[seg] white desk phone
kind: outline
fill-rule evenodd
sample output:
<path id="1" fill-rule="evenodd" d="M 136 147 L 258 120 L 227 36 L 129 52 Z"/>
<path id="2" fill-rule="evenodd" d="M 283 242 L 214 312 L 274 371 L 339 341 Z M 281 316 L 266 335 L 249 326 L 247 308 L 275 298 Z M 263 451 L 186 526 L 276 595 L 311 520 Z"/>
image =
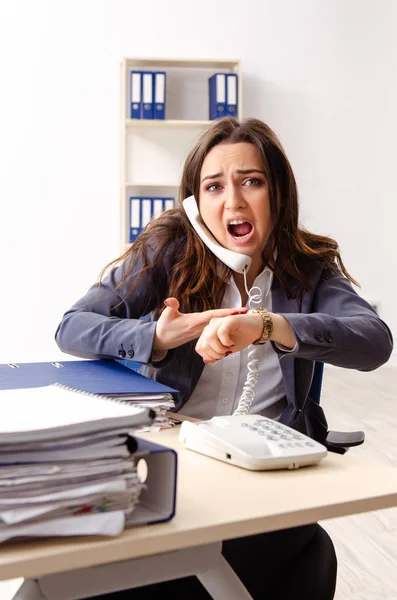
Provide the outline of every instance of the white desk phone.
<path id="1" fill-rule="evenodd" d="M 285 425 L 261 415 L 247 414 L 254 398 L 256 383 L 258 379 L 257 362 L 254 358 L 257 347 L 252 345 L 249 355 L 248 371 L 250 376 L 245 383 L 239 405 L 234 414 L 230 416 L 216 416 L 207 421 L 197 422 L 183 421 L 178 440 L 187 448 L 219 460 L 251 470 L 292 469 L 317 463 L 327 455 L 327 450 L 323 445 Z M 225 264 L 233 270 L 244 275 L 246 290 L 250 301 L 261 302 L 261 295 L 254 295 L 247 289 L 246 274 L 251 264 L 251 257 L 227 249 L 221 246 L 206 227 L 200 215 L 194 195 L 183 200 L 183 207 L 194 229 L 210 250 Z"/>

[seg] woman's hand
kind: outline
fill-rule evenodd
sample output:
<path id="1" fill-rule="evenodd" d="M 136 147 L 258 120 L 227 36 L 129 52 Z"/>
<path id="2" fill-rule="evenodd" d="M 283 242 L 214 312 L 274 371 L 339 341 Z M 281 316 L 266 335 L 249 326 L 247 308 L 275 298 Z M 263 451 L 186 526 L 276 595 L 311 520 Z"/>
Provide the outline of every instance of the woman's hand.
<path id="1" fill-rule="evenodd" d="M 226 317 L 236 312 L 243 314 L 247 312 L 247 308 L 241 308 L 215 309 L 197 313 L 188 313 L 184 314 L 179 311 L 179 301 L 175 298 L 169 298 L 164 302 L 166 307 L 157 321 L 156 330 L 153 346 L 153 351 L 160 351 L 169 350 L 200 337 L 205 327 L 213 320 L 221 321 L 223 317 Z"/>
<path id="2" fill-rule="evenodd" d="M 203 331 L 196 345 L 196 351 L 202 356 L 205 363 L 210 364 L 232 352 L 238 352 L 251 344 L 261 336 L 263 328 L 263 322 L 261 316 L 257 314 L 245 314 L 240 316 L 236 315 L 225 317 L 221 319 L 217 318 L 213 318 Z"/>
<path id="3" fill-rule="evenodd" d="M 202 356 L 205 363 L 210 364 L 220 359 L 233 352 L 238 352 L 251 344 L 261 337 L 263 329 L 263 322 L 260 314 L 252 314 L 234 315 L 225 317 L 221 319 L 217 318 L 212 319 L 204 329 L 196 345 L 196 351 Z M 273 329 L 270 339 L 282 346 L 287 350 L 292 350 L 296 342 L 296 339 L 290 324 L 282 315 L 270 313 L 273 321 Z"/>

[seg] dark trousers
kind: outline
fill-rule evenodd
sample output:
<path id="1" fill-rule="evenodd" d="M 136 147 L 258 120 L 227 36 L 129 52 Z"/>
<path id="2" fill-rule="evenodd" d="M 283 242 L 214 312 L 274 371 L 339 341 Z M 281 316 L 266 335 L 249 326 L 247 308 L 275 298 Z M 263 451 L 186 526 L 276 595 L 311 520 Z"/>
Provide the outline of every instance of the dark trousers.
<path id="1" fill-rule="evenodd" d="M 298 600 L 332 600 L 335 593 L 337 562 L 333 544 L 327 533 L 317 524 L 305 526 L 225 541 L 223 545 L 222 554 L 247 588 L 254 600 L 290 600 L 294 597 Z M 95 600 L 211 600 L 209 595 L 196 577 L 185 578 L 95 597 Z"/>

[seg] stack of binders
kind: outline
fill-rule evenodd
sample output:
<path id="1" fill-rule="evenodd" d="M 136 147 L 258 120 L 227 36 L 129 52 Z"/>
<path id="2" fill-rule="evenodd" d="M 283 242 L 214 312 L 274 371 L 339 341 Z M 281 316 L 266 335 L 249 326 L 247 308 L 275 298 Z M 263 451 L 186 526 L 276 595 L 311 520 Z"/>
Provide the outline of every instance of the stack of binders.
<path id="1" fill-rule="evenodd" d="M 176 493 L 177 458 L 175 451 L 135 437 L 138 431 L 156 421 L 156 413 L 147 405 L 119 401 L 119 395 L 89 393 L 61 384 L 37 386 L 37 382 L 56 380 L 50 369 L 55 373 L 63 372 L 63 381 L 85 380 L 90 388 L 136 391 L 136 396 L 142 396 L 142 377 L 113 362 L 115 369 L 101 369 L 103 361 L 70 361 L 74 363 L 71 369 L 54 367 L 60 363 L 23 363 L 17 366 L 0 365 L 0 541 L 37 537 L 81 535 L 118 535 L 125 527 L 167 521 L 175 515 Z M 141 460 L 146 463 L 147 476 L 144 485 L 138 475 Z M 87 363 L 95 367 L 84 377 L 84 367 Z M 136 383 L 127 387 L 125 382 L 129 378 Z M 102 378 L 94 377 L 97 366 Z M 27 380 L 35 386 L 26 388 Z M 83 369 L 75 368 L 79 362 Z"/>
<path id="2" fill-rule="evenodd" d="M 0 399 L 3 408 L 0 426 L 0 541 L 33 535 L 69 534 L 69 527 L 80 534 L 119 534 L 130 518 L 139 499 L 142 488 L 133 454 L 138 443 L 128 434 L 135 429 L 152 423 L 155 413 L 148 408 L 120 404 L 108 397 L 102 397 L 59 385 L 51 385 L 26 389 L 1 390 Z"/>
<path id="3" fill-rule="evenodd" d="M 135 240 L 150 220 L 154 218 L 166 210 L 174 209 L 175 205 L 175 199 L 172 197 L 158 197 L 154 198 L 150 197 L 134 197 L 130 197 L 130 217 L 129 242 L 134 242 Z"/>
<path id="4" fill-rule="evenodd" d="M 130 76 L 130 119 L 165 119 L 166 80 L 166 72 L 161 72 L 131 71 Z"/>
<path id="5" fill-rule="evenodd" d="M 222 73 L 215 73 L 209 80 L 209 119 L 213 120 L 227 116 L 231 116 L 236 117 L 238 113 L 238 79 L 236 74 Z"/>

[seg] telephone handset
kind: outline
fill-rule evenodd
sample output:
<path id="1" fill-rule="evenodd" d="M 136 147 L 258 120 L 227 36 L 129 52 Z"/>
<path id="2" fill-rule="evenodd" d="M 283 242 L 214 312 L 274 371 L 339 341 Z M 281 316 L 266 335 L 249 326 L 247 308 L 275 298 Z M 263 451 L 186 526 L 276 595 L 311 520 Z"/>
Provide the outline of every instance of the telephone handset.
<path id="1" fill-rule="evenodd" d="M 221 246 L 214 237 L 204 223 L 202 218 L 199 212 L 197 204 L 193 195 L 183 200 L 183 207 L 192 225 L 199 236 L 205 244 L 223 263 L 234 271 L 243 274 L 249 270 L 252 260 L 249 256 L 232 251 Z"/>

